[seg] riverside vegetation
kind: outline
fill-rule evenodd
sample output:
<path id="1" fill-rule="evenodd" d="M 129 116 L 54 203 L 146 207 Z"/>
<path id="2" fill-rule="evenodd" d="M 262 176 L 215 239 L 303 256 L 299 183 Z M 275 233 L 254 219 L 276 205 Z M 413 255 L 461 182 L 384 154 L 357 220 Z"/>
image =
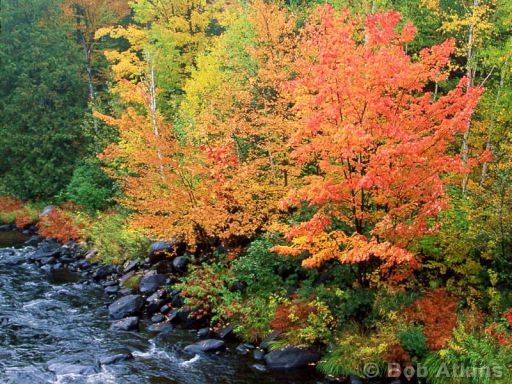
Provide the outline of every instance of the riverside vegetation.
<path id="1" fill-rule="evenodd" d="M 173 322 L 240 339 L 239 351 L 265 358 L 268 369 L 311 365 L 332 380 L 367 378 L 369 363 L 386 375 L 389 364 L 426 369 L 420 383 L 509 383 L 512 360 L 512 238 L 511 147 L 512 3 L 505 0 L 334 0 L 330 1 L 110 0 L 6 0 L 2 5 L 0 108 L 0 222 L 50 238 L 44 247 L 56 247 L 55 241 L 88 251 L 87 264 L 99 263 L 90 274 L 109 281 L 105 289 L 116 299 L 110 314 L 129 330 L 135 326 L 144 301 L 136 290 L 154 300 L 155 331 Z M 224 342 L 214 339 L 189 347 L 190 352 L 217 350 Z M 460 375 L 461 366 L 488 374 Z M 54 259 L 46 269 L 66 266 Z M 453 374 L 439 374 L 447 365 Z"/>

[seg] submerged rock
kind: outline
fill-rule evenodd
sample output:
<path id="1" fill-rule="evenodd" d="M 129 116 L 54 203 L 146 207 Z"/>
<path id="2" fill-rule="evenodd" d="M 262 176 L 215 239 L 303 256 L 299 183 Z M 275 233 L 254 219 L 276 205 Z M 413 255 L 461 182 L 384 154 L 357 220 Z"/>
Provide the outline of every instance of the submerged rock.
<path id="1" fill-rule="evenodd" d="M 58 375 L 76 374 L 77 375 L 91 375 L 99 372 L 99 367 L 96 365 L 82 365 L 78 364 L 58 363 L 53 363 L 48 366 L 48 369 Z"/>
<path id="2" fill-rule="evenodd" d="M 133 359 L 133 355 L 130 353 L 121 353 L 123 354 L 118 354 L 111 356 L 104 357 L 100 359 L 100 364 L 103 365 L 109 365 Z"/>

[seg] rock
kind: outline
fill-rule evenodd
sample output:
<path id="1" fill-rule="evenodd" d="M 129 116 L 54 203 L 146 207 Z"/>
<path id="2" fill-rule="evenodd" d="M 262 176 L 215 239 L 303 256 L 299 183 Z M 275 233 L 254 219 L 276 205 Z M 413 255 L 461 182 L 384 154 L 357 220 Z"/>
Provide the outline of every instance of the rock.
<path id="1" fill-rule="evenodd" d="M 154 323 L 158 323 L 162 322 L 165 318 L 162 314 L 155 314 L 155 315 L 151 317 L 151 322 Z"/>
<path id="2" fill-rule="evenodd" d="M 172 325 L 168 323 L 166 323 L 160 322 L 162 323 L 158 323 L 150 325 L 147 329 L 148 332 L 155 333 L 164 333 L 171 332 L 173 329 Z"/>
<path id="3" fill-rule="evenodd" d="M 275 340 L 279 337 L 280 333 L 281 332 L 275 331 L 274 330 L 271 334 L 264 339 L 262 341 L 258 347 L 264 350 L 268 350 L 270 346 L 270 342 L 274 341 Z"/>
<path id="4" fill-rule="evenodd" d="M 119 295 L 124 296 L 130 295 L 133 294 L 133 289 L 129 288 L 124 288 L 118 291 Z"/>
<path id="5" fill-rule="evenodd" d="M 183 256 L 179 256 L 175 258 L 174 258 L 172 262 L 173 269 L 178 272 L 184 273 L 185 272 L 186 272 L 189 261 L 189 259 L 187 257 Z"/>
<path id="6" fill-rule="evenodd" d="M 255 349 L 253 352 L 253 358 L 256 360 L 262 360 L 264 358 L 265 352 L 263 350 L 259 349 Z"/>
<path id="7" fill-rule="evenodd" d="M 126 331 L 137 330 L 139 326 L 139 318 L 135 316 L 131 316 L 133 317 L 128 317 L 121 320 L 116 321 L 111 325 L 110 329 L 113 330 Z"/>
<path id="8" fill-rule="evenodd" d="M 197 333 L 197 337 L 202 338 L 206 338 L 210 336 L 211 332 L 210 328 L 206 327 L 199 329 Z"/>
<path id="9" fill-rule="evenodd" d="M 24 243 L 24 245 L 29 246 L 36 246 L 42 242 L 43 240 L 43 238 L 41 236 L 35 235 L 28 240 Z M 1 229 L 0 231 L 1 233 Z"/>
<path id="10" fill-rule="evenodd" d="M 84 269 L 88 269 L 90 267 L 90 263 L 86 260 L 82 260 L 78 262 L 77 265 L 78 268 L 84 270 Z"/>
<path id="11" fill-rule="evenodd" d="M 249 348 L 246 343 L 242 343 L 236 347 L 236 352 L 242 355 L 247 355 L 250 351 L 253 348 Z"/>
<path id="12" fill-rule="evenodd" d="M 129 272 L 134 271 L 139 268 L 139 262 L 137 261 L 128 261 L 124 266 L 123 273 L 125 274 Z"/>
<path id="13" fill-rule="evenodd" d="M 233 335 L 233 326 L 231 325 L 227 325 L 229 326 L 224 327 L 217 332 L 217 334 L 221 339 L 225 339 L 228 337 Z"/>
<path id="14" fill-rule="evenodd" d="M 162 307 L 163 301 L 161 300 L 156 300 L 158 301 L 153 301 L 151 302 L 146 306 L 145 313 L 150 316 L 151 315 L 157 312 L 159 312 L 161 305 Z"/>
<path id="15" fill-rule="evenodd" d="M 104 290 L 106 294 L 110 295 L 114 295 L 118 293 L 119 287 L 117 286 L 107 286 Z"/>
<path id="16" fill-rule="evenodd" d="M 104 265 L 106 266 L 102 266 L 94 272 L 93 277 L 96 281 L 102 280 L 113 274 L 117 272 L 116 268 L 114 266 L 110 265 Z"/>
<path id="17" fill-rule="evenodd" d="M 98 252 L 96 249 L 91 249 L 88 251 L 87 252 L 84 257 L 87 261 L 88 260 L 94 257 Z"/>
<path id="18" fill-rule="evenodd" d="M 5 225 L 0 225 L 0 232 L 9 232 L 14 230 L 14 229 L 13 225 L 9 224 L 3 224 Z"/>
<path id="19" fill-rule="evenodd" d="M 130 353 L 121 353 L 123 354 L 118 354 L 111 356 L 105 357 L 100 359 L 100 364 L 103 365 L 109 365 L 114 364 L 132 359 L 133 359 L 133 355 Z"/>
<path id="20" fill-rule="evenodd" d="M 267 370 L 267 369 L 264 365 L 260 364 L 255 364 L 250 367 L 257 371 L 262 372 L 266 372 Z"/>
<path id="21" fill-rule="evenodd" d="M 160 313 L 165 314 L 169 312 L 172 308 L 170 305 L 166 304 L 164 305 L 160 308 Z"/>
<path id="22" fill-rule="evenodd" d="M 348 384 L 363 384 L 363 381 L 361 379 L 354 376 L 351 376 L 349 379 Z"/>
<path id="23" fill-rule="evenodd" d="M 178 241 L 158 241 L 151 244 L 149 254 L 149 263 L 154 264 L 165 259 L 166 256 L 180 256 L 184 252 L 186 248 L 186 244 L 182 242 Z"/>
<path id="24" fill-rule="evenodd" d="M 39 217 L 43 217 L 49 215 L 55 208 L 56 210 L 56 206 L 52 205 L 50 205 L 43 208 L 43 209 L 39 215 Z"/>
<path id="25" fill-rule="evenodd" d="M 320 358 L 318 351 L 301 349 L 293 346 L 288 346 L 286 347 L 274 350 L 269 353 L 264 357 L 266 364 L 269 369 L 290 369 L 303 367 L 309 364 L 316 363 Z"/>
<path id="26" fill-rule="evenodd" d="M 40 260 L 41 264 L 44 265 L 51 264 L 55 263 L 56 259 L 52 256 L 48 257 L 45 257 L 41 259 Z"/>
<path id="27" fill-rule="evenodd" d="M 131 277 L 135 276 L 135 271 L 130 271 L 119 278 L 119 283 L 120 285 L 124 285 Z"/>
<path id="28" fill-rule="evenodd" d="M 99 367 L 96 365 L 85 365 L 62 363 L 53 363 L 48 366 L 48 369 L 58 375 L 65 375 L 69 374 L 82 375 L 91 375 L 99 372 Z"/>
<path id="29" fill-rule="evenodd" d="M 224 348 L 226 343 L 222 340 L 212 339 L 207 339 L 191 345 L 186 346 L 184 349 L 185 352 L 193 354 L 216 351 Z"/>
<path id="30" fill-rule="evenodd" d="M 40 246 L 29 258 L 34 261 L 39 261 L 45 258 L 52 257 L 58 257 L 61 252 L 61 246 L 55 241 L 44 241 Z"/>
<path id="31" fill-rule="evenodd" d="M 0 317 L 0 327 L 6 326 L 9 322 L 11 320 L 7 317 Z"/>
<path id="32" fill-rule="evenodd" d="M 127 295 L 117 300 L 109 306 L 108 310 L 111 318 L 116 319 L 121 319 L 127 316 L 136 314 L 140 311 L 144 304 L 143 298 L 139 295 Z"/>
<path id="33" fill-rule="evenodd" d="M 140 280 L 139 287 L 139 291 L 143 294 L 150 294 L 156 291 L 160 286 L 166 282 L 167 278 L 167 276 L 162 274 L 157 274 L 155 275 L 145 276 Z"/>

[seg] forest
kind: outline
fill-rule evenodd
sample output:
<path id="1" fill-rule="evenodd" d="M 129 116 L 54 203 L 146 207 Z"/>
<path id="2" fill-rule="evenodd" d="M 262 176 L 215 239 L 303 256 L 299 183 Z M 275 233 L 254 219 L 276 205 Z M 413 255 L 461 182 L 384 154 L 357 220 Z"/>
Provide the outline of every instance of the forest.
<path id="1" fill-rule="evenodd" d="M 41 236 L 95 250 L 92 261 L 118 267 L 134 261 L 144 262 L 152 242 L 175 245 L 165 251 L 165 260 L 186 259 L 188 272 L 170 278 L 190 315 L 215 330 L 230 326 L 239 341 L 256 344 L 271 337 L 270 350 L 291 347 L 320 354 L 314 369 L 334 382 L 348 378 L 372 378 L 367 364 L 374 364 L 382 376 L 397 373 L 409 379 L 407 367 L 424 383 L 509 384 L 512 355 L 512 1 L 501 0 L 2 0 L 0 42 L 0 224 L 14 224 L 21 230 L 35 226 Z M 145 271 L 136 272 L 124 284 L 136 288 Z"/>

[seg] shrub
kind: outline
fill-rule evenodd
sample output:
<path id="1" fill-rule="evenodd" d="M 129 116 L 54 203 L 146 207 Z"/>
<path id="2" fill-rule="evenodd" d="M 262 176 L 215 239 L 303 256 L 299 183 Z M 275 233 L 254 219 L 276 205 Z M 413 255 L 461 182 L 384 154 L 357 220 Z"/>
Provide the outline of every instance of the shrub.
<path id="1" fill-rule="evenodd" d="M 453 330 L 457 324 L 457 315 L 458 299 L 448 293 L 443 289 L 437 289 L 428 292 L 426 296 L 415 300 L 413 304 L 405 309 L 405 317 L 408 322 L 423 326 L 424 333 L 427 338 L 427 345 L 430 350 L 438 350 L 445 347 L 451 336 Z"/>
<path id="2" fill-rule="evenodd" d="M 497 343 L 489 336 L 482 332 L 471 333 L 467 332 L 463 324 L 459 323 L 455 329 L 453 335 L 444 348 L 436 352 L 430 353 L 424 362 L 428 373 L 428 384 L 504 384 L 510 382 L 510 374 L 507 367 L 512 363 L 512 349 Z"/>
<path id="3" fill-rule="evenodd" d="M 427 344 L 427 340 L 423 332 L 423 328 L 420 326 L 416 326 L 405 326 L 401 328 L 398 334 L 398 339 L 401 345 L 404 349 L 411 357 L 413 362 L 417 362 L 424 357 L 425 357 L 428 351 Z"/>
<path id="4" fill-rule="evenodd" d="M 102 171 L 100 161 L 96 159 L 86 159 L 75 168 L 72 178 L 66 190 L 66 194 L 69 199 L 90 211 L 102 210 L 108 207 L 112 204 L 112 198 L 114 190 L 114 184 L 112 179 Z"/>
<path id="5" fill-rule="evenodd" d="M 219 264 L 212 264 L 199 267 L 192 268 L 190 272 L 176 287 L 180 290 L 185 302 L 185 306 L 192 311 L 191 316 L 199 319 L 211 317 L 211 321 L 213 325 L 222 324 L 226 322 L 239 311 L 239 308 L 242 298 L 239 292 L 231 292 L 231 288 L 235 282 L 235 278 L 230 270 Z"/>
<path id="6" fill-rule="evenodd" d="M 110 264 L 121 264 L 128 260 L 143 258 L 146 254 L 149 242 L 145 237 L 127 227 L 125 217 L 119 213 L 113 212 L 107 212 L 96 216 L 90 224 L 84 228 L 82 232 L 90 245 L 98 251 L 95 256 L 95 260 Z"/>
<path id="7" fill-rule="evenodd" d="M 336 326 L 336 322 L 327 305 L 317 299 L 310 298 L 308 299 L 295 299 L 293 300 L 285 299 L 277 306 L 274 319 L 270 322 L 270 326 L 277 331 L 282 332 L 281 339 L 275 346 L 279 347 L 283 343 L 303 347 L 307 347 L 319 343 L 326 343 L 332 338 L 332 333 Z"/>
<path id="8" fill-rule="evenodd" d="M 41 217 L 37 225 L 38 230 L 41 236 L 55 239 L 63 243 L 73 240 L 77 241 L 82 238 L 81 233 L 83 226 L 75 221 L 71 213 L 59 208 L 54 208 L 47 214 Z"/>

